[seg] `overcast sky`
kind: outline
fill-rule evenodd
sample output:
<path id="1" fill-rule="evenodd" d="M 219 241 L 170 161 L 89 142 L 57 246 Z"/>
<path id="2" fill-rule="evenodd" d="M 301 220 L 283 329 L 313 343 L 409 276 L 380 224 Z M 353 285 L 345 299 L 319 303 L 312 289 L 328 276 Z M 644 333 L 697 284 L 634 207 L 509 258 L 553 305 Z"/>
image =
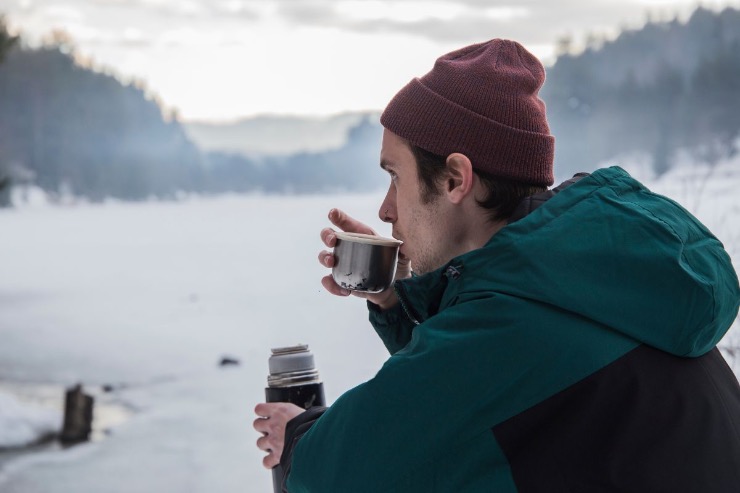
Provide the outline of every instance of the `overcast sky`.
<path id="1" fill-rule="evenodd" d="M 697 0 L 402 0 L 0 0 L 0 9 L 12 29 L 30 40 L 38 40 L 55 29 L 65 30 L 75 41 L 79 53 L 125 77 L 143 79 L 169 108 L 176 108 L 183 119 L 227 120 L 258 114 L 327 115 L 350 110 L 379 110 L 410 78 L 425 74 L 438 56 L 459 47 L 497 37 L 516 39 L 549 64 L 554 58 L 554 44 L 558 38 L 568 34 L 580 40 L 589 32 L 612 36 L 622 27 L 639 28 L 650 13 L 655 19 L 685 18 L 698 6 Z M 716 10 L 724 6 L 740 7 L 740 0 L 704 1 L 702 5 Z"/>

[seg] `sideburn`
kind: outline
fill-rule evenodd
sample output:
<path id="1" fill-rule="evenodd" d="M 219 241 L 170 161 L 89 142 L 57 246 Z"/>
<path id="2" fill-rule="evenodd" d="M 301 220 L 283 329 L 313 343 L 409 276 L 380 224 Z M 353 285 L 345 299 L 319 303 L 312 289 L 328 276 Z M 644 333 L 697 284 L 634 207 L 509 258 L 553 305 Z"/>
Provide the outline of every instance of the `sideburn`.
<path id="1" fill-rule="evenodd" d="M 442 193 L 441 187 L 447 175 L 446 157 L 435 154 L 418 147 L 410 144 L 410 149 L 415 158 L 417 166 L 417 174 L 421 187 L 421 200 L 424 205 L 428 205 L 437 199 Z"/>

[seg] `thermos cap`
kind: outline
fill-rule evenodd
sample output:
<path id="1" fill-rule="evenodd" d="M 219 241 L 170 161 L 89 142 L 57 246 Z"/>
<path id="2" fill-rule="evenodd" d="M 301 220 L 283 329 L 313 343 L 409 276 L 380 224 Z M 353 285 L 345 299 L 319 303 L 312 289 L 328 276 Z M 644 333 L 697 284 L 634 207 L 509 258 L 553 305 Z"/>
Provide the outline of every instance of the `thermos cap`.
<path id="1" fill-rule="evenodd" d="M 283 373 L 309 371 L 315 369 L 314 355 L 310 351 L 307 345 L 297 345 L 288 347 L 274 348 L 268 362 L 270 374 L 275 375 Z"/>

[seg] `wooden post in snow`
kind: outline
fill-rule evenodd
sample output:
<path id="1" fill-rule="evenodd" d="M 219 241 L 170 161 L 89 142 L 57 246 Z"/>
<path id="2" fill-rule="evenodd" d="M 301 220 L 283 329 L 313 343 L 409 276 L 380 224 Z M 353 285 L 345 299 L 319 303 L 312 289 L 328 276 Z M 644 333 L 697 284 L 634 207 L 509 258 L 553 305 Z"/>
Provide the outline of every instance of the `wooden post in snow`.
<path id="1" fill-rule="evenodd" d="M 71 388 L 67 389 L 65 397 L 65 408 L 63 429 L 59 440 L 64 444 L 71 444 L 88 441 L 92 428 L 94 398 L 85 394 L 81 385 L 81 383 Z"/>

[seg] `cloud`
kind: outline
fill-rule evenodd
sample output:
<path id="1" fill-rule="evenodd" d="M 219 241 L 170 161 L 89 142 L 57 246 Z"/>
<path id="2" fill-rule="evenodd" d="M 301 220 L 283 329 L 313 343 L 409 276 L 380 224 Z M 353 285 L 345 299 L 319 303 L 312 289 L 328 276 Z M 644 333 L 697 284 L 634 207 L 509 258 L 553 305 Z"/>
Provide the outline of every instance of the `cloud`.
<path id="1" fill-rule="evenodd" d="M 69 33 L 75 43 L 82 47 L 130 48 L 143 49 L 148 47 L 165 46 L 169 47 L 198 45 L 221 46 L 239 43 L 227 35 L 236 26 L 258 21 L 262 14 L 258 9 L 241 0 L 190 0 L 182 1 L 160 0 L 66 0 L 62 2 L 46 3 L 33 0 L 0 0 L 0 9 L 7 4 L 10 18 L 23 28 L 25 38 L 33 43 L 42 40 L 53 30 L 60 30 Z"/>
<path id="2" fill-rule="evenodd" d="M 508 37 L 532 44 L 550 43 L 567 32 L 580 32 L 586 26 L 595 31 L 613 30 L 626 19 L 644 19 L 644 0 L 519 0 L 407 0 L 403 2 L 387 0 L 96 0 L 67 0 L 62 4 L 68 18 L 72 10 L 82 10 L 92 26 L 143 24 L 145 33 L 154 24 L 172 26 L 174 22 L 183 27 L 212 29 L 216 22 L 245 27 L 265 21 L 276 21 L 302 27 L 331 28 L 348 32 L 409 35 L 442 43 L 480 41 L 494 37 Z M 44 5 L 36 0 L 16 0 L 16 4 L 32 5 L 38 9 Z M 58 23 L 67 22 L 59 12 Z M 1 5 L 11 0 L 0 0 Z"/>
<path id="3" fill-rule="evenodd" d="M 101 17 L 112 13 L 143 18 L 156 18 L 160 20 L 189 19 L 195 18 L 205 20 L 211 20 L 219 18 L 238 18 L 256 20 L 260 18 L 260 8 L 258 3 L 240 0 L 102 0 L 67 0 L 64 5 L 83 9 L 93 17 Z M 18 0 L 28 3 L 35 4 L 34 0 Z"/>
<path id="4" fill-rule="evenodd" d="M 393 33 L 414 35 L 438 42 L 465 42 L 501 37 L 514 38 L 530 43 L 551 43 L 559 37 L 569 32 L 581 32 L 585 28 L 597 32 L 613 31 L 625 23 L 643 22 L 647 6 L 639 0 L 591 0 L 563 0 L 556 2 L 548 0 L 493 1 L 489 0 L 405 0 L 403 12 L 397 6 L 401 3 L 388 0 L 283 0 L 278 2 L 278 13 L 289 22 L 304 26 L 327 27 L 363 33 Z M 351 3 L 358 7 L 373 5 L 372 15 L 353 14 L 351 8 L 341 8 Z M 409 20 L 408 12 L 414 12 L 413 18 Z M 448 15 L 439 15 L 447 10 Z"/>
<path id="5" fill-rule="evenodd" d="M 199 33 L 201 43 L 210 46 L 221 46 L 241 43 L 239 33 L 256 26 L 275 24 L 297 27 L 324 28 L 350 33 L 405 36 L 447 45 L 477 42 L 496 37 L 516 39 L 527 45 L 550 45 L 561 36 L 571 33 L 580 36 L 585 31 L 610 35 L 625 24 L 636 27 L 645 20 L 645 0 L 521 0 L 390 0 L 69 0 L 57 3 L 47 3 L 36 0 L 0 0 L 0 5 L 13 5 L 20 16 L 30 19 L 30 13 L 20 14 L 21 7 L 35 10 L 36 26 L 44 25 L 67 30 L 81 43 L 123 47 L 170 46 L 193 46 L 198 36 L 171 34 L 172 29 L 182 29 Z M 132 25 L 140 31 L 135 35 L 122 32 Z"/>

